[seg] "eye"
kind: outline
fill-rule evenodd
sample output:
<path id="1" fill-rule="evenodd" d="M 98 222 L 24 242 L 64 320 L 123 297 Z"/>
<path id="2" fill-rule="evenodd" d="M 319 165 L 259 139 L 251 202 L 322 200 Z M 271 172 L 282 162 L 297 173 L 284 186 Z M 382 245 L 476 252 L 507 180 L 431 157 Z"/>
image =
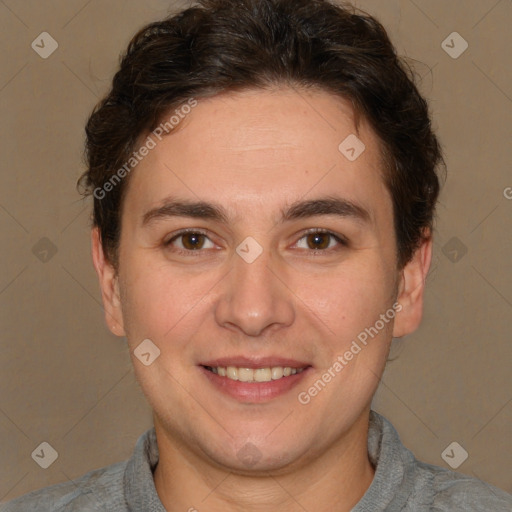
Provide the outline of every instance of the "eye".
<path id="1" fill-rule="evenodd" d="M 170 248 L 179 253 L 183 253 L 200 252 L 204 249 L 214 249 L 215 245 L 205 233 L 195 230 L 188 230 L 177 233 L 168 240 L 164 242 L 164 246 Z M 325 252 L 331 250 L 336 250 L 336 246 L 348 246 L 347 240 L 342 237 L 331 232 L 316 229 L 307 233 L 300 238 L 296 244 L 296 248 L 317 252 Z"/>
<path id="2" fill-rule="evenodd" d="M 196 231 L 185 231 L 177 234 L 163 244 L 167 247 L 172 247 L 182 252 L 198 251 L 202 249 L 211 249 L 215 247 L 212 241 L 203 233 Z"/>
<path id="3" fill-rule="evenodd" d="M 297 248 L 316 251 L 324 251 L 335 248 L 338 245 L 347 246 L 347 241 L 341 237 L 330 232 L 316 230 L 308 233 L 297 241 Z"/>

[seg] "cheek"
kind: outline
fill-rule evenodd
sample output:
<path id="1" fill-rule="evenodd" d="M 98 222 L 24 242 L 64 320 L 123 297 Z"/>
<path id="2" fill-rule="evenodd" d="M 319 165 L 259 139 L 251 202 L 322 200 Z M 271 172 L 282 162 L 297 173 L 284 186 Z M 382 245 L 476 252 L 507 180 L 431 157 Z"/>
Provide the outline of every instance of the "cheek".
<path id="1" fill-rule="evenodd" d="M 327 275 L 310 280 L 302 284 L 301 288 L 308 306 L 318 314 L 332 329 L 335 333 L 342 332 L 352 326 L 365 327 L 364 323 L 373 322 L 390 307 L 394 298 L 394 283 L 392 273 L 385 269 L 381 261 L 368 261 L 348 266 Z"/>
<path id="2" fill-rule="evenodd" d="M 393 319 L 395 314 L 392 308 L 394 302 L 392 273 L 384 271 L 383 265 L 376 261 L 368 262 L 364 265 L 355 265 L 314 284 L 310 284 L 307 290 L 310 297 L 306 308 L 313 310 L 322 321 L 316 323 L 323 332 L 320 342 L 323 346 L 323 355 L 320 361 L 320 366 L 327 370 L 340 356 L 347 355 L 338 383 L 344 382 L 339 391 L 344 398 L 347 388 L 353 394 L 358 387 L 370 393 L 374 388 L 374 376 L 380 373 L 385 363 L 392 334 Z M 383 322 L 380 317 L 388 312 L 388 316 Z"/>
<path id="3" fill-rule="evenodd" d="M 197 322 L 193 321 L 197 314 L 208 307 L 207 300 L 208 291 L 215 285 L 215 277 L 204 274 L 199 278 L 193 278 L 184 272 L 175 271 L 171 273 L 165 265 L 151 265 L 151 261 L 145 261 L 143 265 L 133 261 L 126 261 L 124 268 L 126 278 L 120 280 L 123 317 L 129 343 L 133 345 L 139 340 L 146 338 L 158 340 L 162 343 L 172 334 L 176 344 L 182 339 L 186 340 L 198 326 Z"/>

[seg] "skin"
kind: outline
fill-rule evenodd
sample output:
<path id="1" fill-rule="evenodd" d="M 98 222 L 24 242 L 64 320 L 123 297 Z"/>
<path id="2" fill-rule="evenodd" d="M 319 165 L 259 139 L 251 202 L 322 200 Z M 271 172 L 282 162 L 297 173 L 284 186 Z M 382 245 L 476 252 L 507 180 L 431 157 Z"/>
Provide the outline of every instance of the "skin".
<path id="1" fill-rule="evenodd" d="M 424 285 L 431 259 L 432 241 L 428 235 L 405 268 L 398 270 L 391 198 L 383 182 L 378 139 L 363 118 L 356 129 L 351 104 L 328 93 L 280 88 L 269 91 L 244 91 L 201 100 L 173 134 L 164 138 L 132 172 L 123 207 L 118 271 L 105 259 L 97 228 L 92 231 L 93 260 L 100 282 L 107 323 L 114 334 L 127 337 L 137 378 L 152 407 L 160 456 L 153 480 L 166 510 L 251 511 L 349 511 L 361 498 L 371 483 L 375 471 L 367 457 L 367 433 L 371 400 L 383 372 L 392 338 L 412 333 L 421 322 Z M 263 403 L 243 403 L 218 391 L 200 371 L 199 362 L 232 355 L 291 357 L 312 365 L 297 388 Z M 376 322 L 397 300 L 403 309 L 306 406 L 298 402 L 297 394 L 308 389 L 350 346 L 359 333 Z M 281 221 L 281 212 L 296 202 L 327 197 L 349 199 L 369 212 L 368 223 L 352 216 L 320 215 Z M 226 221 L 176 216 L 157 218 L 144 226 L 141 217 L 169 198 L 212 203 L 225 208 Z M 357 134 L 367 149 L 352 163 L 337 148 L 349 134 Z M 162 352 L 151 366 L 143 366 L 132 351 L 148 337 Z M 261 245 L 262 254 L 250 265 L 235 252 L 238 245 L 249 235 Z M 183 228 L 194 228 L 208 235 L 199 249 L 191 250 L 190 238 L 176 238 L 168 247 L 163 244 Z M 327 244 L 304 232 L 312 228 L 348 238 L 346 246 L 327 236 Z M 249 467 L 237 454 L 250 442 L 260 459 Z"/>

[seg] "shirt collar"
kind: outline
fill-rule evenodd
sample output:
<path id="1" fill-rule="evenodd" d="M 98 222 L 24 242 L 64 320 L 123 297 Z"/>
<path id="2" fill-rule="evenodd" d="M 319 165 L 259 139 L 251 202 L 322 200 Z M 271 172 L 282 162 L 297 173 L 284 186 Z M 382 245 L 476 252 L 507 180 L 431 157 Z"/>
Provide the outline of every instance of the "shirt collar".
<path id="1" fill-rule="evenodd" d="M 374 410 L 370 411 L 368 438 L 368 450 L 369 458 L 375 469 L 375 474 L 371 484 L 352 512 L 378 511 L 383 510 L 390 512 L 402 510 L 414 487 L 416 461 L 413 455 L 401 442 L 397 432 L 389 421 Z M 124 476 L 125 499 L 129 510 L 135 512 L 142 510 L 146 512 L 166 512 L 158 496 L 153 479 L 153 472 L 158 462 L 159 458 L 155 429 L 153 428 L 145 432 L 137 441 L 133 455 L 127 464 Z"/>
<path id="2" fill-rule="evenodd" d="M 401 443 L 398 433 L 389 421 L 379 414 L 372 410 L 370 414 L 368 437 L 368 455 L 375 469 L 374 477 L 370 486 L 355 507 L 352 512 L 377 511 L 395 512 L 403 510 L 414 486 L 416 466 L 416 460 L 413 454 Z"/>
<path id="3" fill-rule="evenodd" d="M 153 428 L 147 431 L 138 439 L 132 456 L 129 460 L 126 467 L 123 480 L 126 503 L 129 511 L 138 512 L 142 510 L 146 512 L 166 512 L 158 496 L 153 479 L 153 472 L 159 460 L 159 455 L 154 426 Z"/>

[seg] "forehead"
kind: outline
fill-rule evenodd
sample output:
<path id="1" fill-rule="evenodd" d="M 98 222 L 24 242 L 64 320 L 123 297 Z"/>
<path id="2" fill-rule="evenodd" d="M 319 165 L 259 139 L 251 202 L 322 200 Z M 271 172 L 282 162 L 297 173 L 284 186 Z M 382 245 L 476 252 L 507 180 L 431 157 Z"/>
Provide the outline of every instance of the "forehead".
<path id="1" fill-rule="evenodd" d="M 197 105 L 182 119 L 176 129 L 160 140 L 149 134 L 158 143 L 132 172 L 125 202 L 131 204 L 128 211 L 145 210 L 155 206 L 167 197 L 176 195 L 196 200 L 219 203 L 235 218 L 242 219 L 249 213 L 259 211 L 261 215 L 274 210 L 281 212 L 284 205 L 294 203 L 300 198 L 309 198 L 315 195 L 342 194 L 346 199 L 365 203 L 372 216 L 376 216 L 381 203 L 384 210 L 389 210 L 390 202 L 382 177 L 382 166 L 378 139 L 363 118 L 356 124 L 350 103 L 328 93 L 320 91 L 300 91 L 284 88 L 271 91 L 248 91 L 224 94 L 211 98 L 198 100 Z M 364 149 L 358 158 L 353 159 L 359 152 Z"/>

